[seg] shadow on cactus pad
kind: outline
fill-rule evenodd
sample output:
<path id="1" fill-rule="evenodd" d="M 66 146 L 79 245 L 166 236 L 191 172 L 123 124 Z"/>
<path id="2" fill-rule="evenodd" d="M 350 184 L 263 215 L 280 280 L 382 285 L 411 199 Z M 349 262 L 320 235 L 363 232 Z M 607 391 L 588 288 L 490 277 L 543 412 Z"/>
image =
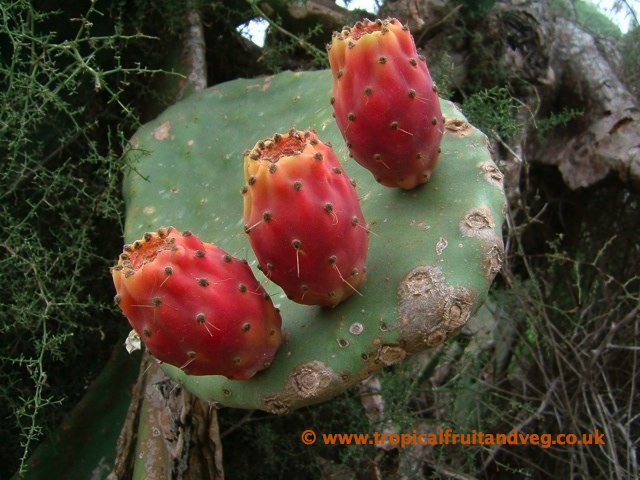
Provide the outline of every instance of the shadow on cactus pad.
<path id="1" fill-rule="evenodd" d="M 501 267 L 503 255 L 502 228 L 505 200 L 500 172 L 491 159 L 485 134 L 470 125 L 451 102 L 440 101 L 445 123 L 440 162 L 429 183 L 409 191 L 383 187 L 351 158 L 334 121 L 330 101 L 332 83 L 330 71 L 296 73 L 287 72 L 261 79 L 241 79 L 215 86 L 180 102 L 140 129 L 132 139 L 124 191 L 127 204 L 125 240 L 131 242 L 163 225 L 194 231 L 201 239 L 247 260 L 282 314 L 283 343 L 269 368 L 242 382 L 219 376 L 191 376 L 174 367 L 164 364 L 166 373 L 200 398 L 225 406 L 283 413 L 332 398 L 376 371 L 402 361 L 407 356 L 442 343 L 462 328 L 483 302 L 493 279 Z M 306 306 L 291 302 L 280 289 L 260 272 L 243 226 L 243 152 L 261 138 L 292 129 L 314 128 L 323 142 L 330 142 L 348 175 L 354 180 L 370 233 L 366 283 L 350 298 L 334 308 Z"/>

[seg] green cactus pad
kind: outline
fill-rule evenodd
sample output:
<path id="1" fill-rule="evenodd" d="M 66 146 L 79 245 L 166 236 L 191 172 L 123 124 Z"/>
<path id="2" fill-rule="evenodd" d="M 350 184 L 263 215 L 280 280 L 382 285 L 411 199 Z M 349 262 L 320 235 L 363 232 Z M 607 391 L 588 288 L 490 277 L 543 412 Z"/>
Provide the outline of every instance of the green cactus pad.
<path id="1" fill-rule="evenodd" d="M 460 330 L 483 302 L 494 277 L 501 267 L 503 255 L 502 228 L 505 200 L 500 172 L 491 159 L 485 135 L 470 125 L 451 102 L 441 101 L 445 124 L 440 163 L 429 183 L 407 192 L 378 185 L 369 172 L 348 157 L 348 152 L 332 116 L 330 102 L 332 81 L 330 71 L 296 73 L 287 72 L 261 79 L 241 79 L 215 86 L 180 102 L 140 129 L 132 139 L 129 160 L 131 168 L 123 184 L 127 206 L 125 237 L 130 242 L 166 224 L 193 231 L 204 241 L 212 242 L 236 256 L 246 258 L 282 313 L 284 341 L 271 366 L 247 381 L 233 381 L 219 376 L 190 376 L 175 367 L 163 366 L 169 375 L 200 398 L 225 406 L 282 413 L 331 398 L 380 369 L 402 361 L 406 356 L 439 344 Z M 358 293 L 333 309 L 300 305 L 289 301 L 279 288 L 256 270 L 257 263 L 243 229 L 243 151 L 277 132 L 286 132 L 291 128 L 314 128 L 323 142 L 331 142 L 349 175 L 356 181 L 364 215 L 371 233 L 367 264 L 368 280 Z"/>

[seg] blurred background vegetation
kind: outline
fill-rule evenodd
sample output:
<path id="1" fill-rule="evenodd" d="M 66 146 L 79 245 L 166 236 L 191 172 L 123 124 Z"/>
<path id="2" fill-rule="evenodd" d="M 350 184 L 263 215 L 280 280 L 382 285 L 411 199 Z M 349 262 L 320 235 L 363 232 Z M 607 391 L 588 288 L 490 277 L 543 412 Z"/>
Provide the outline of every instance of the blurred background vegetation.
<path id="1" fill-rule="evenodd" d="M 488 303 L 457 339 L 379 374 L 375 380 L 329 403 L 277 417 L 259 412 L 224 410 L 219 415 L 227 478 L 638 478 L 640 309 L 640 213 L 638 193 L 611 179 L 589 188 L 569 190 L 555 168 L 525 162 L 517 208 L 512 205 L 505 230 L 507 262 L 492 289 Z M 112 305 L 113 289 L 108 269 L 121 247 L 125 207 L 120 192 L 122 175 L 128 168 L 123 155 L 132 132 L 178 99 L 187 80 L 179 47 L 186 33 L 187 7 L 199 11 L 205 26 L 208 84 L 296 69 L 326 68 L 323 46 L 331 36 L 319 23 L 291 27 L 291 20 L 267 10 L 262 3 L 241 0 L 176 2 L 165 0 L 76 1 L 16 0 L 0 3 L 0 429 L 4 441 L 0 451 L 0 480 L 29 469 L 29 457 L 81 398 L 126 336 L 128 325 Z M 509 76 L 480 37 L 482 22 L 497 2 L 441 1 L 446 8 L 462 7 L 455 20 L 444 26 L 450 37 L 470 44 L 475 58 L 464 83 L 456 82 L 456 62 L 445 49 L 429 63 L 442 95 L 459 103 L 469 119 L 495 141 L 497 161 L 533 123 L 538 141 L 555 128 L 570 128 L 582 110 L 565 108 L 540 118 L 526 111 L 522 86 L 526 80 Z M 431 432 L 444 425 L 457 431 L 567 433 L 605 432 L 606 446 L 428 446 L 402 450 L 365 447 L 302 446 L 298 436 L 307 427 L 322 432 Z M 627 34 L 587 1 L 552 0 L 548 4 L 598 37 L 613 43 L 621 55 L 620 76 L 637 99 L 640 92 L 640 28 L 635 17 Z M 271 26 L 263 47 L 244 38 L 250 20 L 262 17 Z M 363 413 L 363 399 L 369 397 L 384 404 L 384 413 L 372 419 Z M 251 460 L 239 453 L 251 444 Z M 617 7 L 624 10 L 629 4 L 618 0 Z M 364 15 L 356 10 L 350 20 Z"/>

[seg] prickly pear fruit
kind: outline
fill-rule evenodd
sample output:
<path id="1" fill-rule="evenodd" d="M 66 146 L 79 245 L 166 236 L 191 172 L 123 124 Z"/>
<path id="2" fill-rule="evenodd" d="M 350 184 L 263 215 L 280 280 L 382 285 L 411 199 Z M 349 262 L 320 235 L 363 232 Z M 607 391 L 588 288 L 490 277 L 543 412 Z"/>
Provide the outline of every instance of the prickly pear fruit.
<path id="1" fill-rule="evenodd" d="M 259 261 L 259 268 L 295 302 L 308 305 L 334 306 L 358 291 L 366 277 L 365 263 L 368 247 L 368 233 L 354 184 L 343 169 L 331 147 L 321 142 L 314 131 L 300 131 L 293 129 L 286 134 L 276 134 L 271 138 L 258 142 L 253 149 L 245 152 L 244 169 L 246 184 L 243 188 L 245 230 L 248 234 L 250 243 Z"/>
<path id="2" fill-rule="evenodd" d="M 175 228 L 160 228 L 156 233 L 146 233 L 142 239 L 125 246 L 116 266 L 112 268 L 112 276 L 117 293 L 115 300 L 152 355 L 159 360 L 177 367 L 191 375 L 223 375 L 231 379 L 242 380 L 250 378 L 257 372 L 269 366 L 281 341 L 281 316 L 245 261 L 233 257 L 215 245 L 203 242 L 190 232 L 179 233 Z"/>
<path id="3" fill-rule="evenodd" d="M 372 173 L 377 181 L 386 186 L 411 189 L 428 181 L 438 162 L 444 126 L 437 90 L 432 80 L 424 57 L 418 54 L 413 38 L 408 28 L 395 19 L 370 21 L 365 19 L 334 34 L 328 49 L 329 60 L 333 76 L 333 95 L 331 99 L 335 119 L 353 158 Z"/>

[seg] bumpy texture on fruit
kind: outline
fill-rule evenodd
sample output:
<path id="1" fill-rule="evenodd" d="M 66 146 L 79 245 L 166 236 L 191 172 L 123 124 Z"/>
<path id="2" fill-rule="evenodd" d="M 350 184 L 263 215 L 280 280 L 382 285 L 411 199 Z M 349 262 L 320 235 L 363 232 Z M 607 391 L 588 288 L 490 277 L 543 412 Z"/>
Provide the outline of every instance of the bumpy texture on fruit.
<path id="1" fill-rule="evenodd" d="M 281 342 L 281 316 L 245 261 L 233 257 L 215 245 L 203 242 L 195 235 L 189 232 L 180 233 L 173 227 L 145 233 L 143 238 L 125 246 L 116 266 L 112 268 L 112 276 L 117 293 L 115 300 L 152 355 L 159 360 L 174 366 L 191 375 L 223 375 L 231 379 L 244 380 L 270 365 Z"/>
<path id="2" fill-rule="evenodd" d="M 333 94 L 331 98 L 335 119 L 352 155 L 357 162 L 372 172 L 377 181 L 386 186 L 410 189 L 427 182 L 438 163 L 444 125 L 436 88 L 432 80 L 424 57 L 418 54 L 413 38 L 408 28 L 395 19 L 373 21 L 363 20 L 334 34 L 328 50 L 333 79 Z"/>
<path id="3" fill-rule="evenodd" d="M 243 228 L 240 186 L 244 183 L 241 152 L 247 147 L 247 131 L 258 140 L 300 125 L 316 127 L 324 142 L 331 142 L 343 169 L 357 184 L 361 207 L 370 232 L 366 282 L 355 295 L 333 308 L 314 308 L 288 301 L 279 286 L 270 281 L 266 287 L 282 316 L 283 343 L 269 368 L 241 383 L 221 376 L 194 377 L 163 363 L 163 369 L 184 388 L 201 398 L 224 406 L 282 413 L 333 398 L 380 369 L 447 340 L 462 328 L 476 328 L 472 317 L 486 297 L 493 278 L 500 271 L 503 255 L 502 226 L 506 204 L 500 171 L 492 161 L 485 135 L 468 123 L 453 103 L 441 99 L 441 108 L 446 119 L 442 147 L 442 159 L 427 188 L 408 190 L 380 187 L 371 174 L 350 158 L 326 100 L 331 94 L 332 75 L 330 70 L 307 72 L 287 72 L 263 78 L 241 79 L 217 85 L 181 101 L 141 128 L 132 139 L 128 160 L 133 167 L 125 178 L 124 191 L 127 206 L 125 232 L 128 243 L 160 225 L 177 224 L 197 232 L 223 248 L 247 259 L 252 268 L 258 264 Z"/>
<path id="4" fill-rule="evenodd" d="M 316 132 L 291 129 L 288 133 L 275 135 L 259 142 L 244 154 L 244 172 L 246 184 L 243 188 L 245 230 L 259 262 L 259 268 L 265 275 L 282 288 L 290 299 L 298 303 L 309 305 L 335 306 L 358 291 L 366 278 L 366 259 L 368 248 L 368 234 L 355 186 L 341 165 L 331 147 L 320 141 Z"/>

